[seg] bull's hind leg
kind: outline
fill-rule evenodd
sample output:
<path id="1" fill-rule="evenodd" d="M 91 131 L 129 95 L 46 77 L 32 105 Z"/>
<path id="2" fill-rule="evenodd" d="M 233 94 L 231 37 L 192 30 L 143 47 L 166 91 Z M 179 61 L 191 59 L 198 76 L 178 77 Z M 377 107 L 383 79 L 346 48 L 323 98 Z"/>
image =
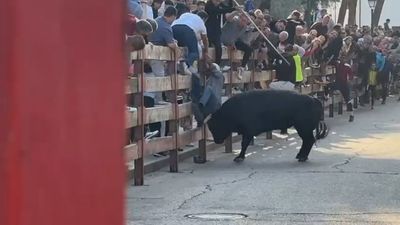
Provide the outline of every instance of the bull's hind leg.
<path id="1" fill-rule="evenodd" d="M 313 145 L 314 145 L 315 141 L 314 135 L 312 131 L 302 131 L 298 130 L 298 133 L 299 135 L 302 139 L 302 145 L 300 150 L 296 157 L 296 160 L 297 158 L 299 162 L 304 162 L 308 160 L 308 156 L 311 150 Z"/>
<path id="2" fill-rule="evenodd" d="M 241 147 L 241 151 L 239 155 L 233 160 L 236 162 L 242 162 L 245 158 L 245 154 L 248 147 L 251 142 L 253 141 L 254 137 L 252 136 L 247 136 L 243 135 L 242 138 Z"/>

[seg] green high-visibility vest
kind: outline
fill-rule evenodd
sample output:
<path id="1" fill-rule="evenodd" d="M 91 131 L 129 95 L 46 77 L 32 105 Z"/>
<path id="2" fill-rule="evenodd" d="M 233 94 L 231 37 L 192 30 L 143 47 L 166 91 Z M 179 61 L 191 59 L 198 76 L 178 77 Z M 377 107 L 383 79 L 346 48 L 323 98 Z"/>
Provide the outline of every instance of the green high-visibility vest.
<path id="1" fill-rule="evenodd" d="M 293 56 L 294 62 L 295 62 L 296 70 L 296 82 L 302 82 L 304 78 L 303 79 L 303 74 L 301 58 L 299 54 L 297 54 Z"/>

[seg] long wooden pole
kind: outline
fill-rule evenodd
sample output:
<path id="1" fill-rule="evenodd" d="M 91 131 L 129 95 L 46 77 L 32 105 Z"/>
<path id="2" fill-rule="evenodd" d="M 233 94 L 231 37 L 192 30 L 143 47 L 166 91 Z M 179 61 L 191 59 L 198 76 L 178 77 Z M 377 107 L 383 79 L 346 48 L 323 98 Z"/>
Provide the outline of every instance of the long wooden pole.
<path id="1" fill-rule="evenodd" d="M 362 3 L 361 5 L 361 0 L 359 0 L 359 22 L 358 27 L 362 27 L 362 9 L 361 11 L 362 5 L 361 7 Z"/>
<path id="2" fill-rule="evenodd" d="M 272 48 L 279 56 L 280 57 L 288 64 L 286 65 L 290 65 L 290 64 L 282 55 L 277 49 L 270 41 L 261 30 L 255 23 L 252 19 L 248 14 L 247 12 L 246 12 L 242 9 L 240 9 L 243 14 L 247 17 L 252 24 L 262 36 L 269 44 Z M 240 6 L 240 4 L 235 0 L 232 1 L 238 6 Z"/>

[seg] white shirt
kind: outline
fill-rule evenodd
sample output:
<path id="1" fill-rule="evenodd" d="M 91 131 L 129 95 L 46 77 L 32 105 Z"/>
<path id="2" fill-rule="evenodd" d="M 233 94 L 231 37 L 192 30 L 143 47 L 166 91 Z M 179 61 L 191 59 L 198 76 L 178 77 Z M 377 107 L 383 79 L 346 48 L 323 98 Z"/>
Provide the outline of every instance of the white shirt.
<path id="1" fill-rule="evenodd" d="M 172 26 L 177 25 L 186 25 L 190 27 L 195 33 L 198 40 L 199 42 L 201 39 L 201 35 L 205 35 L 207 34 L 206 27 L 204 22 L 198 15 L 191 13 L 184 13 L 176 20 L 172 23 Z"/>

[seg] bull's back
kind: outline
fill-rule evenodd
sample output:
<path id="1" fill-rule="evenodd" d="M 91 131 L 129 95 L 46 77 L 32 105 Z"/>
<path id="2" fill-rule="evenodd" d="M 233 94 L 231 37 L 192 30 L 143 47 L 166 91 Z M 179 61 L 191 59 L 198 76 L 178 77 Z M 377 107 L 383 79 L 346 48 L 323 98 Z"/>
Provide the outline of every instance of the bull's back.
<path id="1" fill-rule="evenodd" d="M 252 91 L 237 95 L 228 100 L 221 108 L 224 112 L 225 116 L 229 116 L 238 129 L 242 129 L 248 132 L 255 134 L 262 132 L 289 127 L 293 125 L 295 119 L 300 116 L 299 114 L 305 114 L 307 109 L 312 102 L 313 101 L 311 97 L 288 91 L 265 90 L 263 91 Z"/>
<path id="2" fill-rule="evenodd" d="M 283 111 L 290 113 L 296 113 L 292 110 L 298 109 L 305 104 L 313 100 L 308 96 L 299 94 L 289 91 L 265 90 L 259 91 L 252 91 L 237 95 L 229 99 L 222 107 L 225 111 L 236 112 L 235 115 L 240 115 L 244 113 L 248 115 L 251 115 L 267 111 L 271 113 L 280 113 Z"/>

